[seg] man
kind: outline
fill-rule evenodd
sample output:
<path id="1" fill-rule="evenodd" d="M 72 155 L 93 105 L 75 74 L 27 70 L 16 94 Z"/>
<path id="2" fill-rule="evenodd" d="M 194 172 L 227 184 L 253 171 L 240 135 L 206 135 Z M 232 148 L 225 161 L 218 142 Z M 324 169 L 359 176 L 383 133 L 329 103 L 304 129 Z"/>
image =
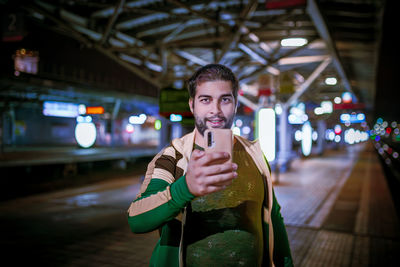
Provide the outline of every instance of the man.
<path id="1" fill-rule="evenodd" d="M 156 229 L 160 229 L 160 238 L 153 252 L 150 262 L 150 266 L 247 266 L 293 266 L 286 230 L 280 212 L 280 208 L 274 196 L 269 166 L 262 153 L 258 142 L 251 142 L 235 135 L 232 162 L 228 161 L 229 155 L 222 152 L 204 153 L 205 144 L 204 131 L 210 128 L 231 128 L 237 106 L 238 81 L 229 68 L 218 64 L 210 64 L 199 69 L 189 80 L 190 107 L 195 119 L 195 130 L 181 138 L 175 139 L 150 162 L 138 196 L 132 203 L 128 211 L 128 222 L 133 232 L 138 233 L 150 232 Z"/>

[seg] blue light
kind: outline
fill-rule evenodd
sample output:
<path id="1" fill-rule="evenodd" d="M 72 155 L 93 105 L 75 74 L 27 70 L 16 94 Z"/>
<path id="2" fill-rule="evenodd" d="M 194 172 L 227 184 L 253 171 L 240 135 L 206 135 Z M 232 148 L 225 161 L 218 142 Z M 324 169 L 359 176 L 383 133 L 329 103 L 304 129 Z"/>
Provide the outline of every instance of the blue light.
<path id="1" fill-rule="evenodd" d="M 356 118 L 357 116 L 357 120 L 362 121 L 366 120 L 365 119 L 365 115 L 362 113 L 358 113 L 360 114 L 357 114 Z"/>
<path id="2" fill-rule="evenodd" d="M 360 123 L 365 121 L 365 115 L 363 113 L 355 114 L 349 114 L 343 113 L 345 114 L 341 114 L 340 119 L 341 123 Z"/>
<path id="3" fill-rule="evenodd" d="M 173 122 L 177 122 L 182 121 L 182 115 L 178 114 L 171 114 L 170 117 L 170 121 Z"/>
<path id="4" fill-rule="evenodd" d="M 129 123 L 134 124 L 144 124 L 147 118 L 147 115 L 145 114 L 141 114 L 138 116 L 130 116 L 129 119 Z"/>

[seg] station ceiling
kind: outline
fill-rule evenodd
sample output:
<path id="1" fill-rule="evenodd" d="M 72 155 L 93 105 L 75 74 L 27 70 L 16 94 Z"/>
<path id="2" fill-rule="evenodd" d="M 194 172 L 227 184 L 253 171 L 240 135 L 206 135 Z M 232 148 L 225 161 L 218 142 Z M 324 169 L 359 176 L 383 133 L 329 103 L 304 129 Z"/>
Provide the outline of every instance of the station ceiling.
<path id="1" fill-rule="evenodd" d="M 296 90 L 283 100 L 288 104 L 301 98 L 316 102 L 338 96 L 345 91 L 354 93 L 359 102 L 365 103 L 367 109 L 373 109 L 375 92 L 376 65 L 381 31 L 384 0 L 274 0 L 208 0 L 204 1 L 188 0 L 139 0 L 135 1 L 115 0 L 92 1 L 88 0 L 35 0 L 23 5 L 23 9 L 38 22 L 55 31 L 79 41 L 83 44 L 100 52 L 119 63 L 137 75 L 160 88 L 186 80 L 196 69 L 205 64 L 217 62 L 229 66 L 238 76 L 240 83 L 248 85 L 249 94 L 258 95 L 251 91 L 263 75 L 267 77 L 281 77 L 290 73 L 293 77 Z M 284 46 L 280 42 L 286 38 L 305 38 L 308 43 L 300 47 Z M 325 77 L 336 77 L 338 81 L 337 85 L 329 86 L 324 83 Z M 260 104 L 256 98 L 242 98 L 242 102 L 256 106 Z"/>

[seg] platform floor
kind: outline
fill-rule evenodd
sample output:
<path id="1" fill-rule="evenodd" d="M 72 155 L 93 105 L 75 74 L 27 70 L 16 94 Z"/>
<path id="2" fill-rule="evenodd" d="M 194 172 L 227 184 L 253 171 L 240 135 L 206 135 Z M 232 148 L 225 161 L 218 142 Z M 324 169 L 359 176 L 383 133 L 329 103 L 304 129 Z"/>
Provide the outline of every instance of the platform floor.
<path id="1" fill-rule="evenodd" d="M 326 153 L 323 157 L 316 157 L 295 160 L 290 171 L 278 175 L 274 174 L 276 196 L 282 208 L 281 212 L 285 219 L 295 266 L 398 266 L 397 254 L 400 250 L 400 225 L 382 169 L 372 144 L 366 143 Z M 4 261 L 11 259 L 14 265 L 32 263 L 49 266 L 148 266 L 150 256 L 158 236 L 157 232 L 145 234 L 131 234 L 126 219 L 126 210 L 139 189 L 140 177 L 129 177 L 124 179 L 116 179 L 84 187 L 33 196 L 0 203 L 0 219 L 2 236 L 0 245 Z"/>
<path id="2" fill-rule="evenodd" d="M 34 166 L 37 165 L 63 164 L 67 164 L 83 162 L 103 161 L 107 160 L 132 159 L 143 157 L 153 156 L 158 153 L 159 149 L 154 145 L 144 145 L 132 145 L 128 147 L 105 147 L 81 148 L 73 146 L 69 146 L 59 147 L 55 146 L 51 147 L 8 147 L 2 150 L 0 154 L 0 168 L 5 167 Z"/>

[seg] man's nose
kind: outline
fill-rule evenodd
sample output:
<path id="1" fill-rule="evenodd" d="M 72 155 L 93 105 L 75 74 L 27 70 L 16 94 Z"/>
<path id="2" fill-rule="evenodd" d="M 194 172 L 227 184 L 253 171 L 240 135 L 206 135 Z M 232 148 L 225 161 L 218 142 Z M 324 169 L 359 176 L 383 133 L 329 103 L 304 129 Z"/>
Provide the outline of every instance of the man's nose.
<path id="1" fill-rule="evenodd" d="M 212 108 L 211 112 L 214 114 L 219 114 L 221 111 L 221 106 L 219 102 L 217 101 L 216 101 L 212 104 Z"/>

